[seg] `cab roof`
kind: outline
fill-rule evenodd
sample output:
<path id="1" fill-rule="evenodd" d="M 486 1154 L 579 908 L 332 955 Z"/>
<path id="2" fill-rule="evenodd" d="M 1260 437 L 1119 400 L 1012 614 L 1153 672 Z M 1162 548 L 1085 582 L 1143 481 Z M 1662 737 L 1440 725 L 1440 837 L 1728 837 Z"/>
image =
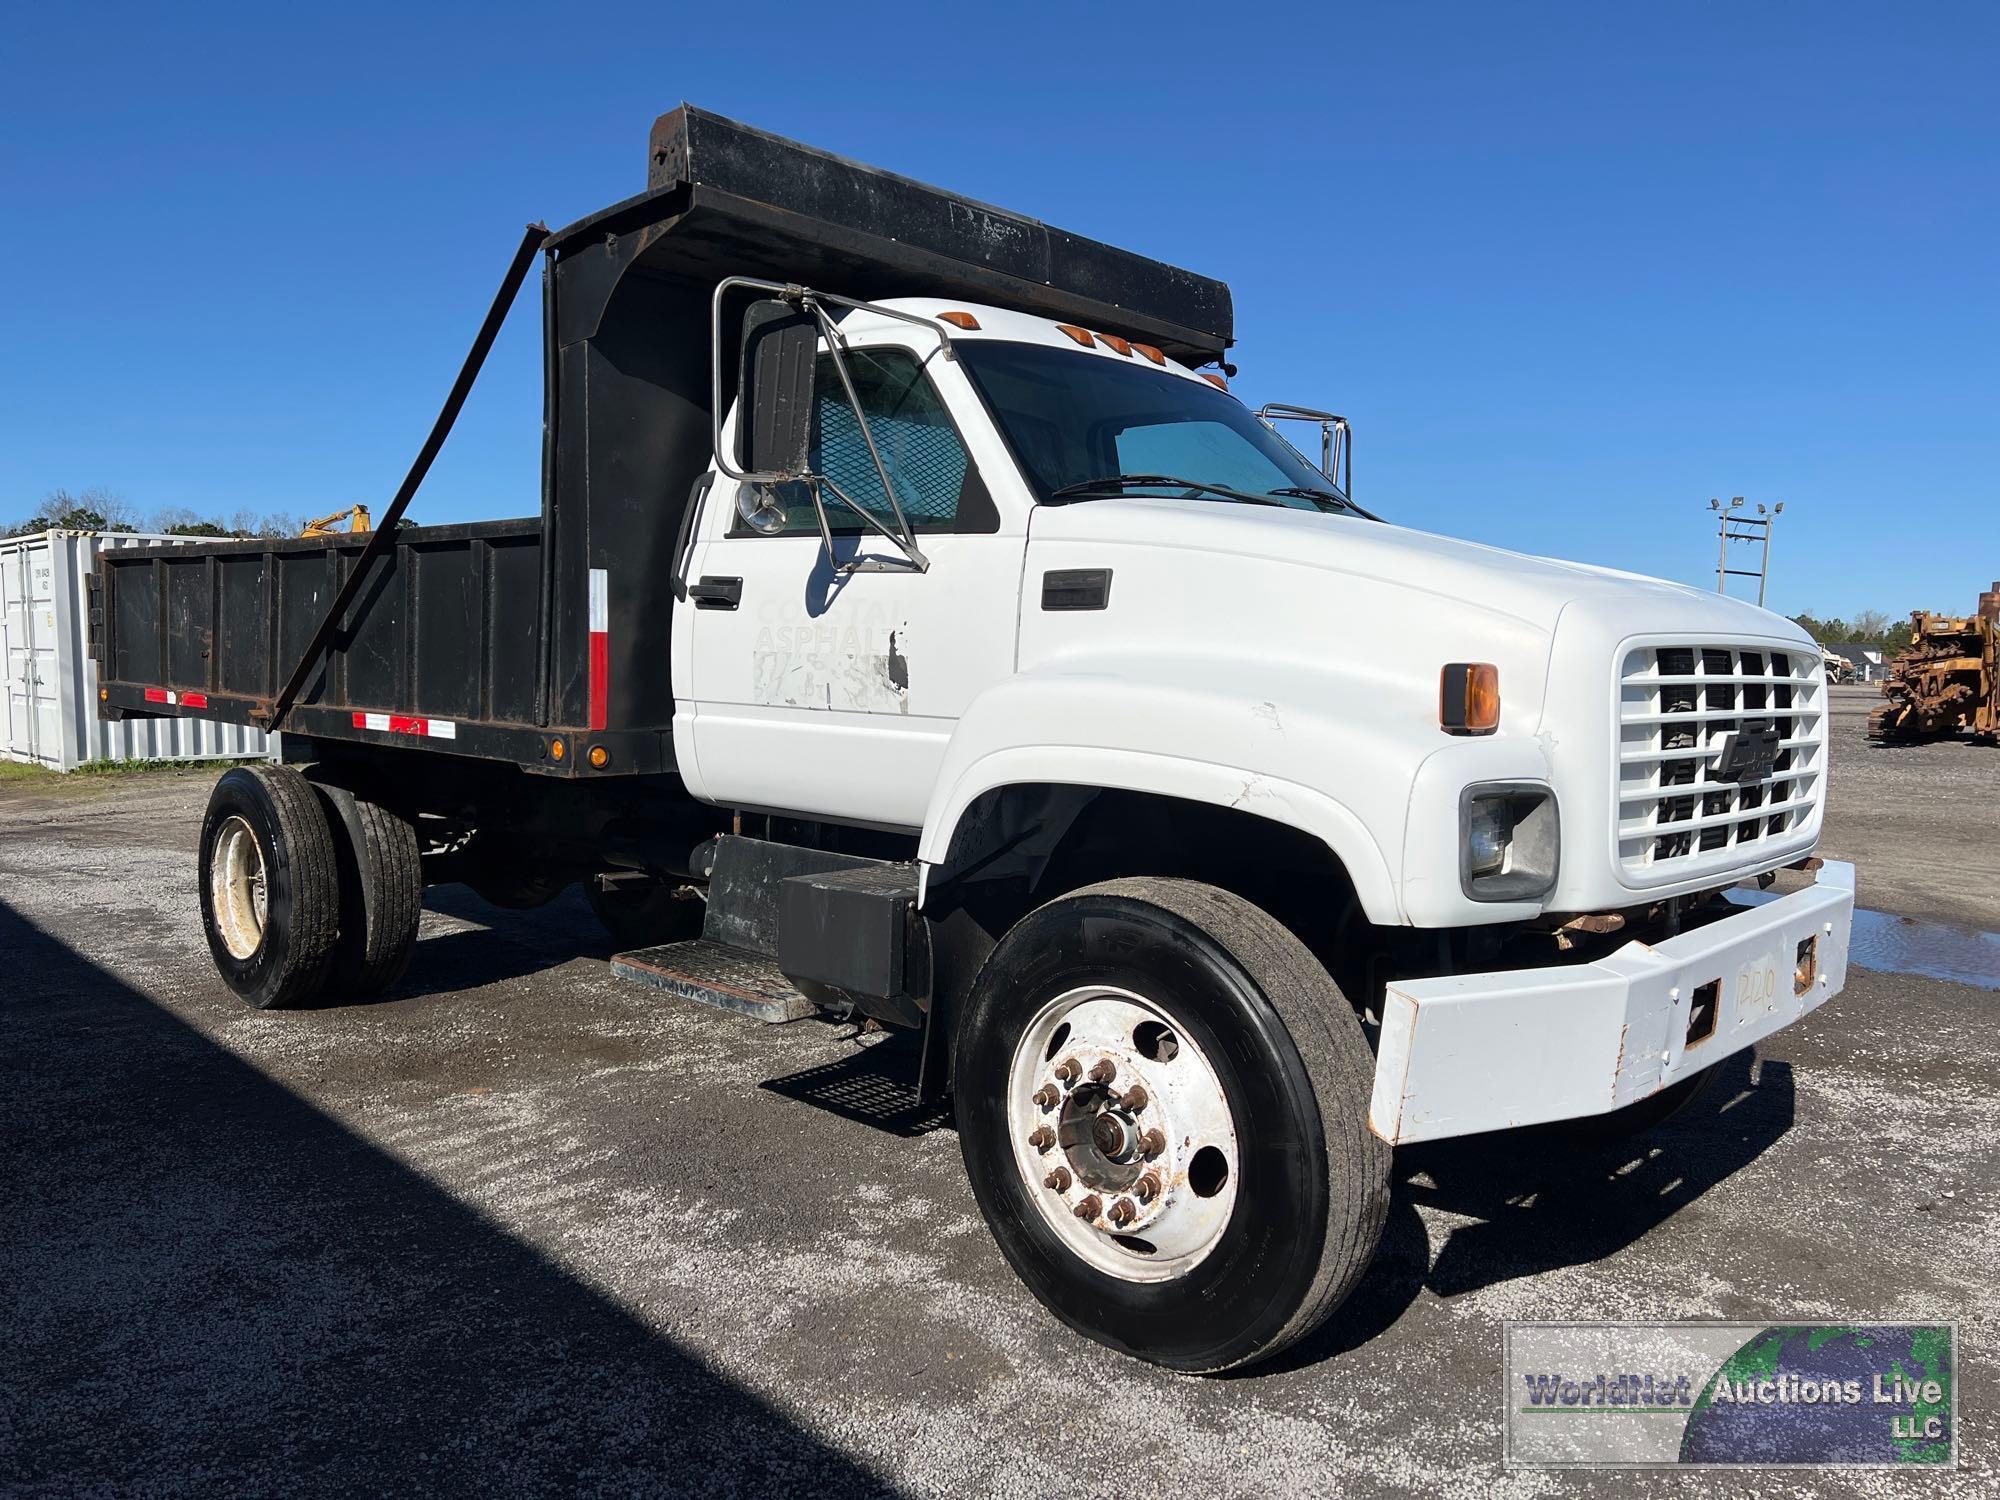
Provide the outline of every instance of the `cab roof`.
<path id="1" fill-rule="evenodd" d="M 1030 344 L 1150 367 L 1194 381 L 1206 378 L 1158 347 L 1127 339 L 1111 331 L 1091 329 L 1006 308 L 962 299 L 954 302 L 932 297 L 893 297 L 881 299 L 879 306 L 940 323 L 953 344 L 993 341 Z M 923 331 L 900 318 L 885 317 L 858 308 L 838 320 L 844 335 L 862 341 L 884 338 L 902 343 L 905 335 L 918 344 L 924 340 Z M 970 319 L 977 326 L 963 327 L 957 317 L 945 319 L 947 313 Z"/>

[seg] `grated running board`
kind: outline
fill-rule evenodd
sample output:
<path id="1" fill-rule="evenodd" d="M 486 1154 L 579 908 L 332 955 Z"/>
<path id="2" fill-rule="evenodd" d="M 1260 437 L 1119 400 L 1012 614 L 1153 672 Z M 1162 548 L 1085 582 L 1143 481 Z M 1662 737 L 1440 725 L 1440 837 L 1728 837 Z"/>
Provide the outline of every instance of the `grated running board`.
<path id="1" fill-rule="evenodd" d="M 815 1014 L 820 1009 L 788 980 L 770 959 L 703 938 L 619 953 L 609 961 L 615 974 L 689 1000 L 775 1023 L 797 1020 Z"/>

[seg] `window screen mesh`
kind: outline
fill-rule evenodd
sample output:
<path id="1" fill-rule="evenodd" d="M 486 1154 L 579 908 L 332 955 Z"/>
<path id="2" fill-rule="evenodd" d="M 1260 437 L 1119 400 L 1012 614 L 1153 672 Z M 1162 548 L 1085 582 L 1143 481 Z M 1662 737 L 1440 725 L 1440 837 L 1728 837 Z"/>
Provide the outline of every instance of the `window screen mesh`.
<path id="1" fill-rule="evenodd" d="M 970 460 L 936 393 L 913 356 L 891 352 L 849 354 L 849 370 L 868 419 L 868 427 L 895 488 L 896 498 L 909 521 L 953 522 Z M 809 464 L 894 530 L 894 518 L 847 394 L 830 357 L 821 357 L 816 376 L 816 412 Z M 846 508 L 828 494 L 829 518 L 837 524 Z"/>

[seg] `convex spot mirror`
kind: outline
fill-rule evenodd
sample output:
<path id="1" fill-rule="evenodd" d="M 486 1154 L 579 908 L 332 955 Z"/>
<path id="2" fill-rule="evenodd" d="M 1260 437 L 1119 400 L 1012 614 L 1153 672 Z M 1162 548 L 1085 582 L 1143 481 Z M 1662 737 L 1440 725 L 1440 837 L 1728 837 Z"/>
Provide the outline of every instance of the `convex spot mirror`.
<path id="1" fill-rule="evenodd" d="M 784 529 L 787 522 L 787 515 L 774 486 L 747 480 L 739 485 L 737 492 L 737 511 L 744 524 L 752 530 L 765 535 L 774 534 Z"/>

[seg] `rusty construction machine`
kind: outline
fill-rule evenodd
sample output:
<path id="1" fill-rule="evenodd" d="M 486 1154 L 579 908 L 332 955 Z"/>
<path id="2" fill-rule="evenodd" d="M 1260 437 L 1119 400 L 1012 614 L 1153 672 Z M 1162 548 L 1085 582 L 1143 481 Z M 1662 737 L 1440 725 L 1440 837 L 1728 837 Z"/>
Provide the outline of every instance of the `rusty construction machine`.
<path id="1" fill-rule="evenodd" d="M 1910 644 L 1895 658 L 1883 687 L 1886 702 L 1871 713 L 1869 735 L 1880 742 L 1900 742 L 1941 738 L 1966 733 L 1990 742 L 2000 740 L 2000 580 L 1981 595 L 1977 613 L 1968 618 L 1913 612 Z"/>
<path id="2" fill-rule="evenodd" d="M 325 516 L 309 520 L 302 529 L 301 535 L 308 538 L 334 537 L 343 533 L 343 527 L 347 534 L 367 533 L 373 529 L 369 508 L 363 504 L 356 504 Z"/>

